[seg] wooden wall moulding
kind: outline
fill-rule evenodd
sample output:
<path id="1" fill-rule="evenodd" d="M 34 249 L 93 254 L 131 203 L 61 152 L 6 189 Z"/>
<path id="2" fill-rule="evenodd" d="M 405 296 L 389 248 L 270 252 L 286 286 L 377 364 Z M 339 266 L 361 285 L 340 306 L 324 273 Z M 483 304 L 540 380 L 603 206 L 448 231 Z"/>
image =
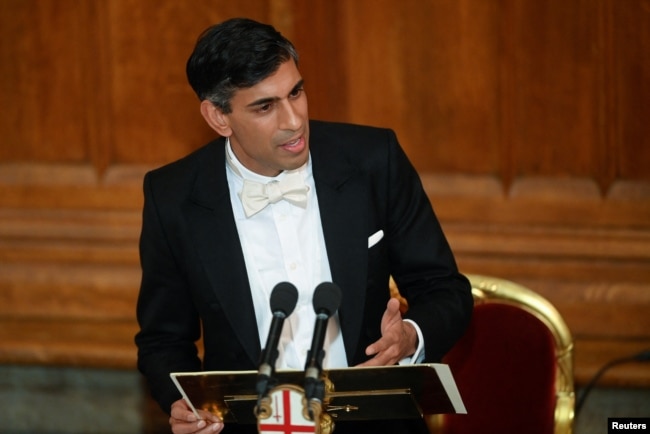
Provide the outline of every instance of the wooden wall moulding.
<path id="1" fill-rule="evenodd" d="M 135 347 L 132 339 L 137 329 L 135 318 L 135 306 L 140 275 L 137 245 L 141 220 L 139 211 L 126 210 L 32 209 L 18 209 L 0 208 L 0 342 L 0 363 L 67 365 L 135 369 Z"/>
<path id="2" fill-rule="evenodd" d="M 142 185 L 144 174 L 154 166 L 142 164 L 108 166 L 101 174 L 92 164 L 0 163 L 0 208 L 32 209 L 36 208 L 51 209 L 128 209 L 132 210 L 141 209 L 143 200 Z"/>

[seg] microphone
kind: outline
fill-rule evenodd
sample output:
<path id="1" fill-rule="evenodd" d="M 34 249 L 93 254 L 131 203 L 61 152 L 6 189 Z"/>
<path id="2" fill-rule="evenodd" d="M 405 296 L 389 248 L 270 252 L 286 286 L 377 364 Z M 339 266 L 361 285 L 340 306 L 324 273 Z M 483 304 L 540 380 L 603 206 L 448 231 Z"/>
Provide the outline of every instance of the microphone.
<path id="1" fill-rule="evenodd" d="M 340 288 L 332 282 L 323 282 L 316 287 L 313 297 L 313 305 L 316 315 L 316 319 L 311 348 L 308 353 L 305 368 L 305 381 L 304 386 L 306 399 L 311 404 L 312 401 L 322 402 L 324 398 L 324 383 L 321 379 L 322 367 L 322 363 L 325 353 L 323 348 L 328 320 L 336 311 L 340 304 L 342 296 Z M 309 407 L 309 414 L 313 421 L 313 411 L 311 405 Z"/>
<path id="2" fill-rule="evenodd" d="M 293 311 L 296 305 L 298 298 L 298 292 L 295 286 L 288 282 L 281 282 L 276 285 L 272 291 L 270 299 L 270 306 L 273 316 L 265 348 L 262 352 L 257 379 L 256 390 L 258 394 L 258 401 L 265 396 L 269 388 L 278 355 L 278 345 L 284 321 Z"/>

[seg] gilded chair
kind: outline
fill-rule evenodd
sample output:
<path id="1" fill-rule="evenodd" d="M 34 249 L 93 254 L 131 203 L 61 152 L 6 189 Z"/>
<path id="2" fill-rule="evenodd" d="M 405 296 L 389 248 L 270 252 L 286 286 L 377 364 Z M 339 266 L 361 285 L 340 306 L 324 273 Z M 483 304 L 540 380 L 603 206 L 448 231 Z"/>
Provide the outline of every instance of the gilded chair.
<path id="1" fill-rule="evenodd" d="M 567 325 L 551 303 L 533 291 L 515 283 L 494 277 L 467 275 L 471 282 L 475 305 L 472 321 L 466 333 L 446 356 L 443 362 L 449 364 L 467 410 L 465 415 L 439 415 L 428 420 L 432 432 L 448 434 L 516 434 L 568 434 L 572 432 L 575 396 L 573 377 L 573 341 Z"/>

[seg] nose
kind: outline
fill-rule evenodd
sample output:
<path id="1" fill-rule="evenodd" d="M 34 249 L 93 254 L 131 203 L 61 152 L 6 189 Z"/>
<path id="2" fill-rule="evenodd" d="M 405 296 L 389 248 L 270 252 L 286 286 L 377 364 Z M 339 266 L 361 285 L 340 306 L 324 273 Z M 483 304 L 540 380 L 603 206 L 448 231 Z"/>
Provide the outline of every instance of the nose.
<path id="1" fill-rule="evenodd" d="M 291 101 L 284 101 L 281 108 L 280 113 L 279 125 L 280 129 L 289 130 L 298 130 L 301 126 L 302 122 L 302 118 L 301 113 L 298 107 L 294 106 Z"/>

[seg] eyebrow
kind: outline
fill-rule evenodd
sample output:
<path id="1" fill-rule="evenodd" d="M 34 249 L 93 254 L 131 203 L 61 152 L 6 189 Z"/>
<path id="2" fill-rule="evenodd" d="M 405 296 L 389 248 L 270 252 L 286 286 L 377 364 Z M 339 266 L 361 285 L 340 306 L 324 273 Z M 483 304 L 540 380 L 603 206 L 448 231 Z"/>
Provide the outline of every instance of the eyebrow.
<path id="1" fill-rule="evenodd" d="M 272 103 L 281 99 L 280 97 L 266 97 L 254 101 L 248 104 L 246 107 L 253 107 L 260 106 L 265 104 Z M 300 79 L 296 84 L 291 90 L 290 93 L 292 93 L 298 89 L 304 86 L 304 79 Z"/>

